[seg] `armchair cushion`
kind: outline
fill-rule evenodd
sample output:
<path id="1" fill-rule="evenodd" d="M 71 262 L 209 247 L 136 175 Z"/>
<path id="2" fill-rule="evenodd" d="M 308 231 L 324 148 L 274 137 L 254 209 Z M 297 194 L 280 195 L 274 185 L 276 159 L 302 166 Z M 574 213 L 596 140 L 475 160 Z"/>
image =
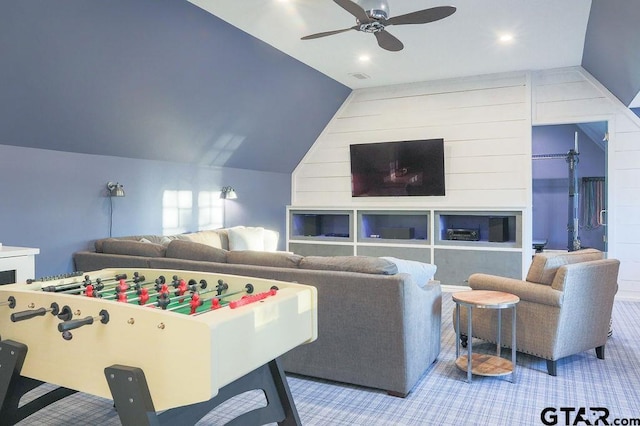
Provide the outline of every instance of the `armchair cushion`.
<path id="1" fill-rule="evenodd" d="M 553 283 L 556 274 L 559 267 L 565 265 L 594 260 L 599 260 L 604 258 L 604 253 L 595 249 L 583 249 L 577 251 L 562 253 L 540 253 L 535 255 L 527 274 L 526 281 L 542 284 L 549 285 Z"/>

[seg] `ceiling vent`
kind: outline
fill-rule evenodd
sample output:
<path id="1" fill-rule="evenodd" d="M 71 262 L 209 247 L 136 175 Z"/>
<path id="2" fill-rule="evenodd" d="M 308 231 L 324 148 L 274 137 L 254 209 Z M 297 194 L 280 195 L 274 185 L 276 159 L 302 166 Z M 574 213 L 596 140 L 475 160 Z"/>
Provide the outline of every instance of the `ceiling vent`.
<path id="1" fill-rule="evenodd" d="M 371 77 L 366 74 L 362 73 L 350 73 L 349 75 L 357 79 L 364 80 L 364 79 L 368 79 Z"/>

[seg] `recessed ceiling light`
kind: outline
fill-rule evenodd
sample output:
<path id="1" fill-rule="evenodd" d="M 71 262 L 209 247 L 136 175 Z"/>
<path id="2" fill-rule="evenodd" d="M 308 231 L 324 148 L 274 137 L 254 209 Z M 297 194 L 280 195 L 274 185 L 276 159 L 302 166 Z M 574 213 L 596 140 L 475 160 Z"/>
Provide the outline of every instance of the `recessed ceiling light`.
<path id="1" fill-rule="evenodd" d="M 369 62 L 370 60 L 371 59 L 369 55 L 363 54 L 358 57 L 358 60 L 361 62 Z"/>
<path id="2" fill-rule="evenodd" d="M 513 41 L 514 39 L 513 35 L 509 33 L 505 33 L 499 36 L 499 41 L 502 43 L 509 43 Z"/>

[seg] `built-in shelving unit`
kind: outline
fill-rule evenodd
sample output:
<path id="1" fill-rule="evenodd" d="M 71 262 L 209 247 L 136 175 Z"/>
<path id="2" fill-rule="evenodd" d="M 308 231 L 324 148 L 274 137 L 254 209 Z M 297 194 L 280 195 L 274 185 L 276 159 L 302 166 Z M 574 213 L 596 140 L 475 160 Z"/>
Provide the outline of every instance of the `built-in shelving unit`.
<path id="1" fill-rule="evenodd" d="M 523 275 L 522 224 L 523 209 L 499 210 L 449 210 L 406 208 L 393 209 L 387 208 L 359 208 L 337 209 L 288 206 L 287 211 L 287 250 L 303 255 L 317 255 L 322 256 L 347 255 L 388 256 L 436 264 L 438 268 L 436 276 L 443 284 L 456 285 L 465 285 L 470 274 L 477 272 L 489 273 L 521 279 Z"/>

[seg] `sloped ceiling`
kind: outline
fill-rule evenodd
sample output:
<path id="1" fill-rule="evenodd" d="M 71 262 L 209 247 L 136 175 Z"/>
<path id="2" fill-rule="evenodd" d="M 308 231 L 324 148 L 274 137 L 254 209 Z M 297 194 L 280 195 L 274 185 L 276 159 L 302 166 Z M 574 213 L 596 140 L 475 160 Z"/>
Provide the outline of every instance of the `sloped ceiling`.
<path id="1" fill-rule="evenodd" d="M 634 107 L 640 107 L 640 99 L 638 95 L 640 91 L 640 0 L 593 0 L 586 34 L 582 65 L 587 70 L 627 106 Z"/>
<path id="2" fill-rule="evenodd" d="M 21 0 L 1 3 L 0 9 L 0 144 L 93 154 L 171 161 L 288 173 L 292 171 L 350 92 L 348 88 L 208 13 L 186 1 L 166 0 Z"/>
<path id="3" fill-rule="evenodd" d="M 390 52 L 379 48 L 373 34 L 352 31 L 310 40 L 300 40 L 303 36 L 321 32 L 352 27 L 357 23 L 354 17 L 332 0 L 189 0 L 244 31 L 354 89 L 504 72 L 579 66 L 581 62 L 591 0 L 560 1 L 556 0 L 517 1 L 511 0 L 454 0 L 450 2 L 438 0 L 354 0 L 364 5 L 386 2 L 391 17 L 439 6 L 452 5 L 457 9 L 453 15 L 437 21 L 418 25 L 394 25 L 387 27 L 386 31 L 399 39 L 405 46 L 400 52 Z M 353 74 L 367 74 L 368 79 L 354 78 Z M 499 38 L 508 34 L 513 37 L 502 43 Z"/>
<path id="4" fill-rule="evenodd" d="M 212 14 L 186 0 L 13 0 L 0 3 L 0 144 L 123 157 L 184 162 L 197 165 L 220 166 L 288 173 L 292 171 L 352 90 L 359 87 L 504 71 L 582 65 L 622 100 L 637 92 L 640 75 L 638 25 L 627 17 L 640 15 L 638 0 L 594 0 L 518 2 L 511 0 L 457 0 L 458 11 L 451 17 L 433 24 L 392 28 L 407 46 L 399 54 L 379 50 L 371 34 L 352 33 L 301 43 L 300 35 L 352 25 L 352 17 L 330 0 L 282 0 L 271 2 L 252 0 L 191 0 L 200 6 L 220 9 L 220 15 Z M 391 10 L 395 15 L 441 4 L 430 0 L 394 0 Z M 498 47 L 494 38 L 503 30 L 515 30 L 515 44 Z M 287 46 L 275 48 L 273 37 L 301 47 L 304 59 Z M 366 67 L 356 58 L 365 46 L 372 59 Z M 348 74 L 361 71 L 375 78 L 363 83 Z M 336 68 L 339 76 L 323 66 Z"/>

